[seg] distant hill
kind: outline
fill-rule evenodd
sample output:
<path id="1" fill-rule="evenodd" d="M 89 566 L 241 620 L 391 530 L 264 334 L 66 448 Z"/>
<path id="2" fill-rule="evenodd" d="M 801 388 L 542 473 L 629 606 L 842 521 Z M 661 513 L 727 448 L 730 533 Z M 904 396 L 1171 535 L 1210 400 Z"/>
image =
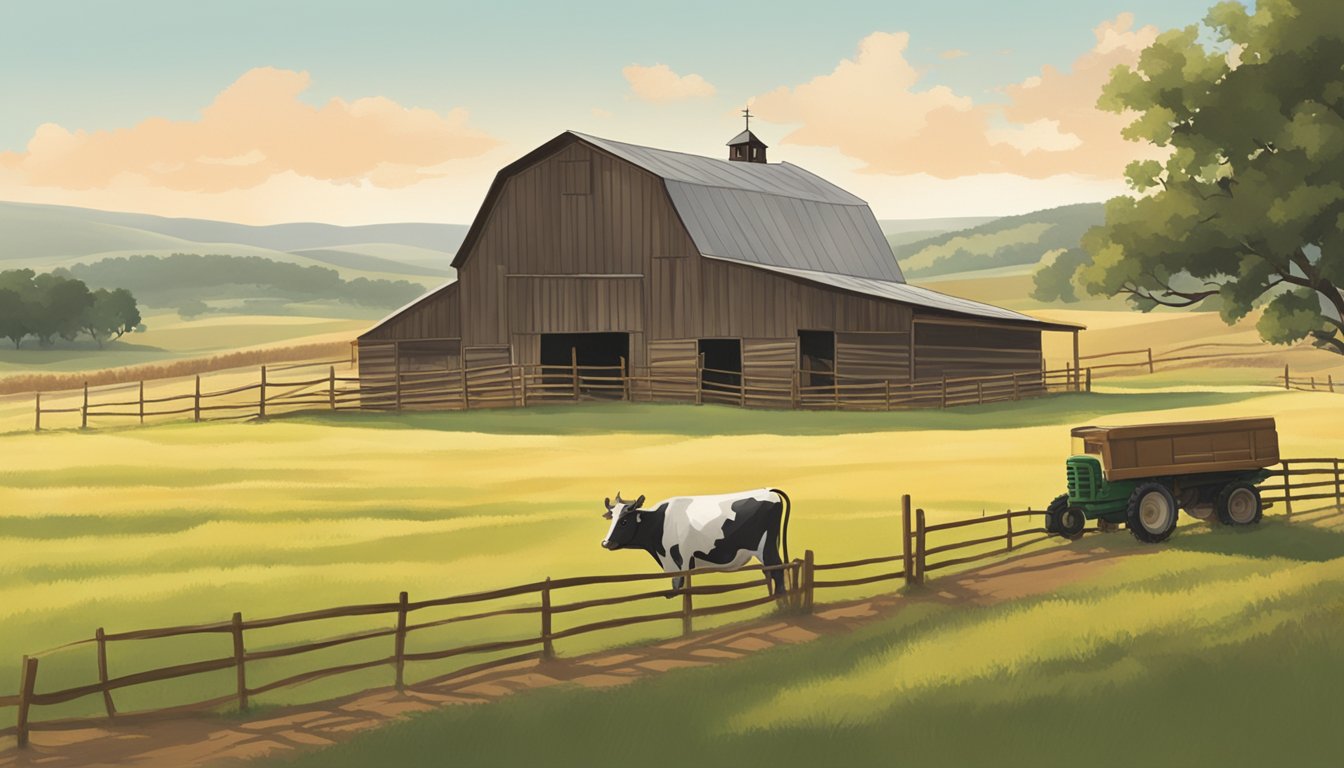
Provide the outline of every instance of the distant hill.
<path id="1" fill-rule="evenodd" d="M 451 274 L 449 263 L 466 234 L 465 225 L 426 223 L 396 223 L 344 227 L 317 223 L 302 223 L 256 226 L 198 219 L 171 218 L 61 206 L 0 202 L 0 268 L 29 267 L 42 270 L 79 261 L 89 262 L 105 257 L 135 254 L 218 253 L 240 256 L 260 256 L 287 263 L 334 266 L 349 277 L 395 275 L 436 278 Z M 338 251 L 350 255 L 322 254 L 315 256 L 304 251 Z"/>
<path id="2" fill-rule="evenodd" d="M 994 221 L 999 217 L 953 217 L 947 218 L 879 220 L 879 225 L 892 249 L 911 243 L 933 238 L 942 234 L 967 229 Z"/>
<path id="3" fill-rule="evenodd" d="M 1023 215 L 998 218 L 960 230 L 944 232 L 918 240 L 893 243 L 893 250 L 907 278 L 926 277 L 991 269 L 1036 265 L 1044 259 L 1053 260 L 1065 252 L 1077 249 L 1084 231 L 1104 220 L 1104 206 L 1100 203 L 1085 203 L 1038 211 Z"/>

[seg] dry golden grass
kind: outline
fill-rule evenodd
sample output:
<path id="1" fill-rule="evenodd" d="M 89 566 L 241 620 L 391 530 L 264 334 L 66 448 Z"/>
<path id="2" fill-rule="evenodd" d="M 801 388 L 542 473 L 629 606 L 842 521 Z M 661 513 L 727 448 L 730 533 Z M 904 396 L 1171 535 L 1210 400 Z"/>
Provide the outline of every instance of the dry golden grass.
<path id="1" fill-rule="evenodd" d="M 206 357 L 177 360 L 168 362 L 109 368 L 91 371 L 37 373 L 21 374 L 0 378 L 0 395 L 35 392 L 47 392 L 76 389 L 84 385 L 101 386 L 183 377 L 247 366 L 326 359 L 337 360 L 350 356 L 350 343 L 343 341 L 336 341 L 242 350 Z"/>

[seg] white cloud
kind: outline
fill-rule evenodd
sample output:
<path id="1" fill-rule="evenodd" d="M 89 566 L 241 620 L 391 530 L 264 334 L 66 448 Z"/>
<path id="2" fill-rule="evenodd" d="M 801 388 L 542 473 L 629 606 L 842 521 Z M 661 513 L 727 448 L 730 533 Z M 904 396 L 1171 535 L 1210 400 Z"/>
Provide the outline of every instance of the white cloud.
<path id="1" fill-rule="evenodd" d="M 1064 174 L 1118 179 L 1128 161 L 1147 154 L 1145 147 L 1123 140 L 1119 132 L 1129 118 L 1097 110 L 1096 100 L 1113 67 L 1136 62 L 1140 51 L 1157 37 L 1155 27 L 1134 28 L 1131 14 L 1123 14 L 1094 28 L 1095 47 L 1074 61 L 1068 71 L 1044 66 L 1039 73 L 1003 89 L 1007 104 L 978 104 L 944 86 L 924 86 L 924 74 L 907 61 L 908 33 L 876 32 L 861 40 L 856 57 L 840 61 L 832 72 L 792 87 L 782 87 L 758 97 L 753 105 L 763 121 L 794 127 L 781 140 L 786 144 L 834 148 L 861 162 L 863 172 L 898 175 L 922 173 L 942 178 L 988 173 L 1010 173 L 1039 179 Z"/>
<path id="2" fill-rule="evenodd" d="M 715 87 L 698 74 L 679 75 L 664 64 L 656 64 L 652 66 L 630 65 L 623 68 L 622 72 L 636 98 L 647 102 L 662 103 L 682 101 L 713 96 L 716 91 Z"/>

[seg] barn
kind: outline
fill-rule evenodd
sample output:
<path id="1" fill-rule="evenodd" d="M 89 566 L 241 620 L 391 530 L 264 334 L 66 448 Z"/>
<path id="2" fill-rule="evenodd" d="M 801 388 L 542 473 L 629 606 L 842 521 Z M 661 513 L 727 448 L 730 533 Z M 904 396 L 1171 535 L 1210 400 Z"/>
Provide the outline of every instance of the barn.
<path id="1" fill-rule="evenodd" d="M 766 163 L 767 146 L 748 129 L 731 141 L 725 160 L 622 143 L 568 130 L 499 171 L 452 264 L 458 277 L 390 315 L 358 338 L 359 373 L 366 406 L 525 404 L 554 397 L 611 394 L 637 399 L 721 399 L 746 405 L 779 406 L 842 401 L 846 392 L 917 400 L 925 385 L 940 384 L 945 406 L 949 388 L 975 381 L 999 382 L 1015 396 L 1047 388 L 1040 337 L 1048 330 L 1074 333 L 1081 329 L 908 284 L 867 203 L 793 163 Z"/>

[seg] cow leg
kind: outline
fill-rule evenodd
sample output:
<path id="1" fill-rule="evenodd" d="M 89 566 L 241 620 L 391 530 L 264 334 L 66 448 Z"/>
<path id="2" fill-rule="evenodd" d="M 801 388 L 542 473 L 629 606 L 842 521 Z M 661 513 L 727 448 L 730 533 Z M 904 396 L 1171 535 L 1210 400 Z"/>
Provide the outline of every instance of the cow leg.
<path id="1" fill-rule="evenodd" d="M 778 549 L 777 533 L 773 531 L 768 531 L 766 537 L 761 559 L 763 565 L 769 567 L 783 564 Z M 767 572 L 767 585 L 771 594 L 776 595 L 782 595 L 785 590 L 785 580 L 782 568 Z"/>

